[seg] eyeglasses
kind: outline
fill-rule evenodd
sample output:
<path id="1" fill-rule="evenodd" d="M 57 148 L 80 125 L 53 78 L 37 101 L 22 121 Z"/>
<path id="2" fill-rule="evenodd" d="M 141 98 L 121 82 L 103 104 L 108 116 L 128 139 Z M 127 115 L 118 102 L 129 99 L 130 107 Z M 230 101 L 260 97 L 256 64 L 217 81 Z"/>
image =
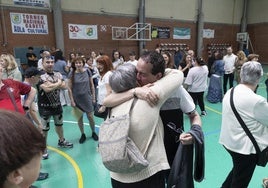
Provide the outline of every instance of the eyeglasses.
<path id="1" fill-rule="evenodd" d="M 54 61 L 54 57 L 52 56 L 44 56 L 44 59 L 49 60 L 50 60 L 50 59 Z"/>
<path id="2" fill-rule="evenodd" d="M 179 138 L 180 134 L 181 134 L 185 131 L 181 128 L 177 128 L 176 124 L 172 123 L 174 122 L 169 122 L 167 125 L 170 129 L 174 131 L 176 135 L 175 140 L 175 142 L 179 142 L 180 141 Z"/>

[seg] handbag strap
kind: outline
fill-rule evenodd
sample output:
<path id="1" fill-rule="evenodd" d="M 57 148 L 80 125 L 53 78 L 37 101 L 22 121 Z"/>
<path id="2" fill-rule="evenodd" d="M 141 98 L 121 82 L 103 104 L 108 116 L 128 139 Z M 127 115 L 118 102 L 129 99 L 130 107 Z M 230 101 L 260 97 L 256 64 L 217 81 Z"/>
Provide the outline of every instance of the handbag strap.
<path id="1" fill-rule="evenodd" d="M 14 107 L 17 112 L 19 111 L 17 106 L 15 100 L 13 93 L 14 92 L 12 92 L 10 87 L 8 87 L 7 90 L 8 93 Z"/>
<path id="2" fill-rule="evenodd" d="M 232 87 L 230 97 L 230 101 L 231 107 L 237 119 L 242 127 L 246 133 L 247 135 L 250 139 L 254 146 L 257 153 L 257 154 L 261 152 L 259 147 L 255 139 L 250 131 L 244 122 L 241 117 L 238 113 L 234 105 L 233 95 L 234 91 L 234 87 L 233 89 Z"/>
<path id="3" fill-rule="evenodd" d="M 157 126 L 153 127 L 154 131 L 152 133 L 149 137 L 149 141 L 145 147 L 145 151 L 146 152 L 142 153 L 146 159 L 147 155 L 149 146 L 150 147 L 153 137 L 155 134 L 156 127 Z M 130 108 L 126 109 L 126 111 L 130 116 L 130 111 L 132 110 L 138 99 L 134 97 L 132 100 L 131 104 L 129 104 Z M 108 113 L 108 117 L 110 118 L 112 108 L 109 108 Z"/>
<path id="4" fill-rule="evenodd" d="M 130 112 L 132 109 L 137 100 L 136 98 L 133 98 L 131 104 L 129 104 L 130 107 L 126 109 L 126 114 L 129 114 L 130 116 Z M 110 118 L 111 118 L 111 112 L 112 108 L 108 108 L 108 113 L 107 117 Z"/>

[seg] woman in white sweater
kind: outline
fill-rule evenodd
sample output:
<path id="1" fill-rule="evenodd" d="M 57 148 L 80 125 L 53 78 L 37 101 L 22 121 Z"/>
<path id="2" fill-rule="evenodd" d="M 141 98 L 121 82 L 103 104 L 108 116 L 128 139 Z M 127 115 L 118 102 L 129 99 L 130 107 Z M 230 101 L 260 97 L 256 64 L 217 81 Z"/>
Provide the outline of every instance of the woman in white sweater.
<path id="1" fill-rule="evenodd" d="M 130 137 L 145 156 L 149 163 L 148 167 L 138 172 L 124 174 L 111 172 L 112 184 L 113 188 L 120 188 L 124 187 L 129 188 L 135 187 L 144 188 L 165 188 L 164 173 L 165 170 L 169 169 L 169 166 L 166 155 L 163 140 L 163 125 L 159 115 L 160 108 L 165 101 L 173 91 L 181 85 L 183 80 L 183 75 L 181 71 L 167 69 L 163 75 L 160 70 L 157 74 L 150 74 L 152 78 L 158 74 L 159 77 L 150 89 L 159 96 L 158 104 L 152 107 L 144 100 L 137 99 L 130 115 L 131 119 L 131 124 L 129 134 Z M 116 70 L 117 74 L 112 75 L 110 79 L 110 85 L 113 90 L 117 92 L 122 92 L 127 90 L 135 96 L 135 88 L 131 89 L 136 85 L 136 70 L 134 66 L 127 64 Z M 164 63 L 163 59 L 160 54 L 152 52 L 140 58 L 137 67 L 146 66 L 151 73 L 152 64 L 151 61 L 159 61 L 153 63 L 160 64 Z M 125 109 L 129 104 L 132 101 L 130 96 L 129 100 L 113 108 L 112 107 L 111 116 L 115 116 L 125 114 Z M 128 66 L 128 68 L 124 70 L 124 66 Z M 137 69 L 139 73 L 139 68 L 137 68 Z M 145 74 L 146 71 L 142 72 Z M 164 66 L 162 66 L 164 70 Z"/>
<path id="2" fill-rule="evenodd" d="M 208 73 L 208 69 L 205 63 L 202 58 L 198 57 L 196 60 L 195 66 L 189 70 L 188 74 L 184 83 L 186 86 L 187 84 L 187 90 L 193 99 L 194 103 L 199 105 L 201 112 L 201 116 L 205 116 L 207 114 L 205 109 L 204 100 L 204 93 L 207 88 L 207 81 Z"/>
<path id="3" fill-rule="evenodd" d="M 233 163 L 233 167 L 222 185 L 222 188 L 236 188 L 240 187 L 242 188 L 247 187 L 251 179 L 255 169 L 257 160 L 256 151 L 251 141 L 238 121 L 231 108 L 230 103 L 230 89 L 225 95 L 223 99 L 222 110 L 222 123 L 219 142 L 223 145 L 232 158 Z M 263 73 L 262 67 L 260 63 L 253 61 L 243 64 L 240 74 L 241 79 L 241 83 L 235 87 L 233 98 L 235 108 L 256 140 L 261 151 L 268 146 L 268 141 L 267 137 L 268 133 L 268 118 L 267 114 L 268 110 L 268 104 L 265 98 L 254 93 L 254 92 Z"/>

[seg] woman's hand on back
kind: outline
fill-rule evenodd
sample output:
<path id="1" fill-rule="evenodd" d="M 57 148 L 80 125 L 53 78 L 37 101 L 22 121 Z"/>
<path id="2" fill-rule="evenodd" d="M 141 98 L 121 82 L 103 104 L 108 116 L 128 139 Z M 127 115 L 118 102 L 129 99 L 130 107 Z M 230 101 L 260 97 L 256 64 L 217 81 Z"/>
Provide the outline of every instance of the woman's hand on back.
<path id="1" fill-rule="evenodd" d="M 134 90 L 136 90 L 135 93 L 137 97 L 137 98 L 147 101 L 149 105 L 153 107 L 154 106 L 158 103 L 159 99 L 158 95 L 153 92 L 150 88 L 150 87 L 154 85 L 152 84 L 148 84 L 142 87 L 138 87 Z"/>

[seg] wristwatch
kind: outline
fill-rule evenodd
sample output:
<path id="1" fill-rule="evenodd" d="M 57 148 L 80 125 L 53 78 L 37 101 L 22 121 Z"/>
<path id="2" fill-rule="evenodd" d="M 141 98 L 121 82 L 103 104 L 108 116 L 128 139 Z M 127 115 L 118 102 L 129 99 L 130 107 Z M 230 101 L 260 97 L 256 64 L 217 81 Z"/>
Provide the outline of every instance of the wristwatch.
<path id="1" fill-rule="evenodd" d="M 24 111 L 28 111 L 29 109 L 29 107 L 27 106 L 23 106 Z"/>

